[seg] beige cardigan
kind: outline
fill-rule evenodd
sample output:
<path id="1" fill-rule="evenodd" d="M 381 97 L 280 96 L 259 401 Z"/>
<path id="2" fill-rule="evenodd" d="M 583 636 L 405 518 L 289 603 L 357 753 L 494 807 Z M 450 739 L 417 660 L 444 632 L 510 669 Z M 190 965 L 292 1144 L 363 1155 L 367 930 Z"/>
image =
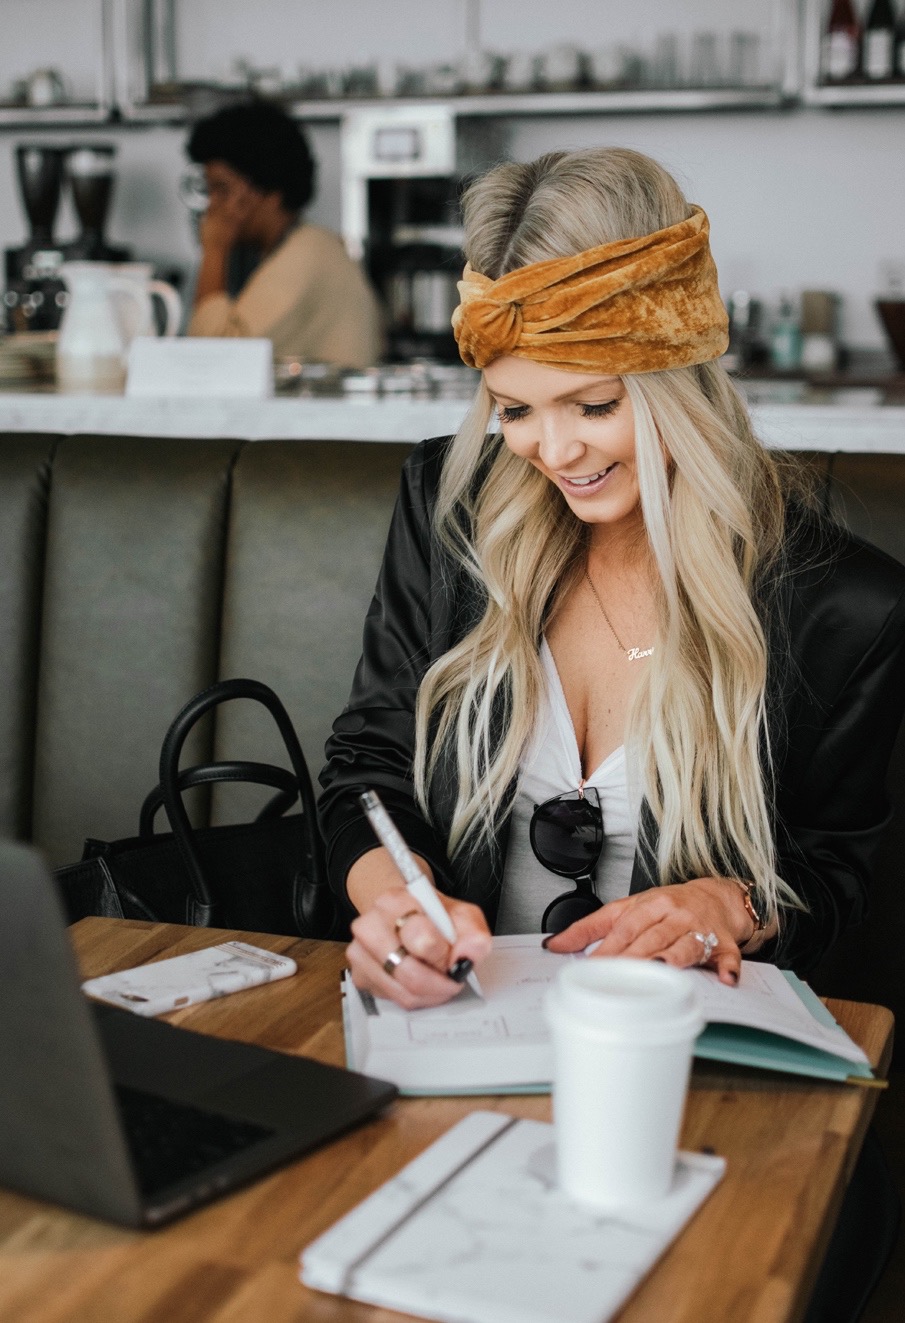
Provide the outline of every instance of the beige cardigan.
<path id="1" fill-rule="evenodd" d="M 383 342 L 380 312 L 374 292 L 359 266 L 349 258 L 339 237 L 322 227 L 304 224 L 292 231 L 253 273 L 235 300 L 224 293 L 209 296 L 193 311 L 187 334 L 194 336 L 266 337 L 272 339 L 275 357 L 296 356 L 305 361 L 327 362 L 353 368 L 373 365 L 381 355 Z"/>

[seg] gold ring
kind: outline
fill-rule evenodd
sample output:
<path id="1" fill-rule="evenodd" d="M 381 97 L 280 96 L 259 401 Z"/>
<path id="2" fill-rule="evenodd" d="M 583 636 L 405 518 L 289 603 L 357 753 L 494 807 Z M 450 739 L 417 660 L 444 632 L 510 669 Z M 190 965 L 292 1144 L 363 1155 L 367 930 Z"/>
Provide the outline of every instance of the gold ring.
<path id="1" fill-rule="evenodd" d="M 395 924 L 395 930 L 398 934 L 407 920 L 421 913 L 420 909 L 413 909 L 408 911 L 396 919 Z"/>
<path id="2" fill-rule="evenodd" d="M 389 954 L 383 962 L 383 969 L 389 976 L 394 977 L 398 967 L 409 953 L 404 945 L 400 945 L 397 949 Z"/>

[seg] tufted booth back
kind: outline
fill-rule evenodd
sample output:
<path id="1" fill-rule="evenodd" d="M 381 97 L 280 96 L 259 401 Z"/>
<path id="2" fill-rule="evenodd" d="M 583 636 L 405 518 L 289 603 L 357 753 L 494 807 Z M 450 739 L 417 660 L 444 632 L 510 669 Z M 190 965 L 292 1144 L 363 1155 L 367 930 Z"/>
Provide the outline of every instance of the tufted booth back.
<path id="1" fill-rule="evenodd" d="M 157 778 L 156 764 L 163 733 L 180 705 L 216 678 L 245 675 L 264 680 L 278 691 L 294 720 L 314 774 L 331 724 L 346 698 L 407 445 L 382 443 L 255 442 L 13 435 L 0 438 L 0 834 L 33 839 L 56 865 L 78 859 L 85 835 L 114 838 L 137 831 L 138 807 Z M 905 845 L 905 742 L 900 738 L 891 775 L 897 811 L 879 871 L 870 921 L 844 941 L 814 979 L 821 990 L 905 1008 L 899 953 L 902 929 L 901 862 Z M 905 456 L 812 456 L 830 505 L 854 530 L 905 561 Z M 265 718 L 246 704 L 221 708 L 184 757 L 276 758 L 279 752 Z M 253 807 L 239 788 L 216 788 L 212 803 L 200 797 L 194 807 L 195 820 L 224 820 Z"/>
<path id="2" fill-rule="evenodd" d="M 346 699 L 407 445 L 324 442 L 253 443 L 97 437 L 56 438 L 13 435 L 0 438 L 0 659 L 6 680 L 0 691 L 0 833 L 33 839 L 55 864 L 77 860 L 86 834 L 109 839 L 135 833 L 142 798 L 156 782 L 159 747 L 170 720 L 187 699 L 219 677 L 246 675 L 268 682 L 281 695 L 295 722 L 314 775 L 332 722 Z M 265 718 L 246 704 L 224 706 L 184 753 L 185 762 L 219 756 L 281 758 Z M 194 817 L 219 819 L 251 806 L 214 796 L 213 807 L 196 800 Z"/>

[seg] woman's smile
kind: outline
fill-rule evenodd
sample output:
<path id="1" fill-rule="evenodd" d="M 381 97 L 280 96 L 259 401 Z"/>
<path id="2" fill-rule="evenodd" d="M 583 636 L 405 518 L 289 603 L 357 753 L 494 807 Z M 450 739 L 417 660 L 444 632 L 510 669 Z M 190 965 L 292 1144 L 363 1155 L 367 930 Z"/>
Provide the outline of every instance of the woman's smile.
<path id="1" fill-rule="evenodd" d="M 563 490 L 572 493 L 578 498 L 594 495 L 599 492 L 618 465 L 614 462 L 601 471 L 584 477 L 571 477 L 563 474 L 557 475 L 559 483 Z"/>

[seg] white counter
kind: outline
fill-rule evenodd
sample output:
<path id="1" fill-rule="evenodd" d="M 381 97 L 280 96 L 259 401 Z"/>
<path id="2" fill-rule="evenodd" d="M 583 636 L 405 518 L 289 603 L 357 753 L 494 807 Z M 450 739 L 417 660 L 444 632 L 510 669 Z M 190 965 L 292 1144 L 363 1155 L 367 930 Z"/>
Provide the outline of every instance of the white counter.
<path id="1" fill-rule="evenodd" d="M 418 400 L 409 398 L 354 400 L 280 397 L 262 402 L 218 400 L 127 399 L 120 396 L 90 396 L 0 391 L 0 433 L 22 432 L 212 438 L 305 440 L 312 439 L 417 442 L 424 437 L 454 433 L 468 406 L 467 399 Z M 766 402 L 758 396 L 751 410 L 758 433 L 768 446 L 799 450 L 878 453 L 905 453 L 905 407 L 874 404 L 876 392 L 845 391 L 834 403 L 819 404 Z"/>

